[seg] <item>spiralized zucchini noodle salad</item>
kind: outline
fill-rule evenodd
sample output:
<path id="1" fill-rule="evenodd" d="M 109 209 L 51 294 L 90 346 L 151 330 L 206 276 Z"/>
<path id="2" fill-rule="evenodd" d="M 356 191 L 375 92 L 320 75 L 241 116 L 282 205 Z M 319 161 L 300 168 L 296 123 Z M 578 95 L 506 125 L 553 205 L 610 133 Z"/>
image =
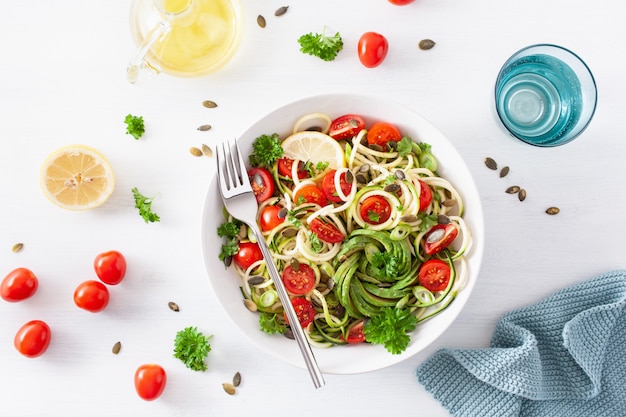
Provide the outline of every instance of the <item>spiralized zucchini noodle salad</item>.
<path id="1" fill-rule="evenodd" d="M 282 138 L 277 134 L 262 134 L 253 141 L 248 173 L 259 205 L 257 219 L 300 321 L 312 345 L 318 347 L 366 343 L 381 344 L 392 354 L 400 354 L 408 347 L 412 331 L 422 322 L 440 313 L 449 306 L 467 281 L 468 269 L 465 257 L 471 245 L 471 232 L 464 220 L 464 204 L 460 193 L 449 181 L 437 174 L 438 164 L 425 137 L 413 139 L 401 133 L 395 125 L 380 120 L 366 126 L 365 118 L 356 114 L 347 114 L 334 118 L 324 113 L 305 114 L 295 123 L 292 134 Z M 242 223 L 224 211 L 225 219 L 216 232 L 224 240 L 219 258 L 236 271 L 241 280 L 240 288 L 245 306 L 259 317 L 260 331 L 273 334 L 293 335 L 253 233 Z"/>

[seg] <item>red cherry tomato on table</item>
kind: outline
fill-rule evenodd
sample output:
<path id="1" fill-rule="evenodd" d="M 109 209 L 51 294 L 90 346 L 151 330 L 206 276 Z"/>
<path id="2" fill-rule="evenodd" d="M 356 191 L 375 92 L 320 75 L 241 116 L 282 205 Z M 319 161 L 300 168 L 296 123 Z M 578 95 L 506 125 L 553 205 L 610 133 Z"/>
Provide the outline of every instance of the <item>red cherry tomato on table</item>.
<path id="1" fill-rule="evenodd" d="M 381 196 L 377 195 L 367 197 L 363 200 L 359 209 L 359 213 L 365 222 L 374 225 L 382 224 L 390 218 L 392 209 L 388 200 Z"/>
<path id="2" fill-rule="evenodd" d="M 437 253 L 446 248 L 454 241 L 458 234 L 458 230 L 454 224 L 450 223 L 446 224 L 438 224 L 432 227 L 430 231 L 424 236 L 424 249 L 427 255 L 431 255 Z"/>
<path id="3" fill-rule="evenodd" d="M 348 328 L 346 337 L 343 339 L 349 344 L 356 344 L 365 342 L 364 325 L 364 320 L 359 320 L 353 324 Z"/>
<path id="4" fill-rule="evenodd" d="M 333 120 L 330 126 L 328 135 L 337 140 L 349 139 L 357 135 L 365 126 L 365 122 L 362 117 L 354 114 L 349 114 L 338 117 L 337 119 Z"/>
<path id="5" fill-rule="evenodd" d="M 415 1 L 413 0 L 387 0 L 391 3 L 395 5 L 406 5 L 411 3 Z"/>
<path id="6" fill-rule="evenodd" d="M 38 287 L 38 280 L 32 271 L 26 268 L 16 268 L 8 274 L 2 281 L 0 288 L 0 295 L 5 301 L 12 302 L 17 302 L 31 297 L 36 291 Z"/>
<path id="7" fill-rule="evenodd" d="M 386 38 L 381 34 L 374 32 L 365 32 L 360 38 L 358 44 L 358 55 L 361 62 L 365 67 L 371 68 L 376 67 L 382 63 L 387 54 L 389 46 Z"/>
<path id="8" fill-rule="evenodd" d="M 315 316 L 316 312 L 313 306 L 312 302 L 303 297 L 298 297 L 290 299 L 291 301 L 297 316 L 300 323 L 303 328 L 307 326 L 314 321 Z M 289 321 L 285 313 L 285 318 L 288 324 Z"/>
<path id="9" fill-rule="evenodd" d="M 324 192 L 320 188 L 313 184 L 309 184 L 305 185 L 298 189 L 294 196 L 294 201 L 297 206 L 304 203 L 312 203 L 324 206 L 329 204 Z"/>
<path id="10" fill-rule="evenodd" d="M 275 189 L 275 185 L 271 173 L 267 169 L 260 167 L 256 167 L 248 170 L 248 174 L 251 184 L 253 190 L 258 203 L 265 201 L 273 195 Z"/>
<path id="11" fill-rule="evenodd" d="M 330 244 L 339 243 L 343 241 L 345 237 L 344 235 L 334 224 L 326 222 L 317 217 L 310 222 L 309 226 L 311 231 L 321 240 Z"/>
<path id="12" fill-rule="evenodd" d="M 420 268 L 418 278 L 421 285 L 431 292 L 443 291 L 448 285 L 450 279 L 451 271 L 449 264 L 439 259 L 432 259 L 425 262 Z"/>
<path id="13" fill-rule="evenodd" d="M 322 181 L 322 190 L 327 199 L 332 202 L 337 203 L 341 203 L 344 201 L 339 196 L 336 188 L 335 183 L 336 170 L 330 170 L 324 177 Z M 348 183 L 346 179 L 346 173 L 342 171 L 339 182 L 342 192 L 345 196 L 349 195 L 352 188 L 352 184 Z"/>
<path id="14" fill-rule="evenodd" d="M 288 265 L 284 270 L 282 274 L 282 279 L 286 289 L 292 294 L 303 295 L 311 291 L 315 287 L 316 279 L 313 269 L 308 264 L 300 264 L 297 271 L 293 269 L 291 265 Z"/>
<path id="15" fill-rule="evenodd" d="M 108 304 L 110 296 L 107 287 L 99 281 L 91 280 L 80 283 L 74 293 L 74 302 L 79 308 L 95 313 L 99 312 L 105 309 Z"/>
<path id="16" fill-rule="evenodd" d="M 385 122 L 378 122 L 371 126 L 367 134 L 367 141 L 369 145 L 377 145 L 381 147 L 385 150 L 387 149 L 387 146 L 390 141 L 398 142 L 403 138 L 399 130 L 395 125 Z"/>
<path id="17" fill-rule="evenodd" d="M 151 401 L 157 399 L 163 392 L 166 386 L 167 376 L 165 370 L 160 365 L 154 364 L 145 364 L 138 367 L 135 373 L 134 382 L 137 393 L 141 398 L 147 401 Z"/>
<path id="18" fill-rule="evenodd" d="M 30 358 L 34 358 L 43 354 L 47 349 L 51 340 L 51 331 L 49 326 L 44 321 L 38 320 L 33 320 L 26 323 L 19 329 L 14 338 L 14 347 L 23 355 Z"/>
<path id="19" fill-rule="evenodd" d="M 419 206 L 419 212 L 426 210 L 432 201 L 432 192 L 429 186 L 423 181 L 419 180 L 420 187 Z"/>
<path id="20" fill-rule="evenodd" d="M 126 261 L 124 255 L 118 251 L 112 250 L 97 255 L 94 261 L 94 268 L 96 273 L 100 280 L 106 284 L 113 285 L 119 284 L 124 278 L 126 271 Z"/>
<path id="21" fill-rule="evenodd" d="M 278 215 L 282 209 L 282 207 L 275 205 L 269 205 L 264 207 L 260 214 L 259 221 L 262 231 L 269 231 L 275 228 L 280 224 L 284 222 L 285 218 Z"/>
<path id="22" fill-rule="evenodd" d="M 284 177 L 292 178 L 292 168 L 295 161 L 289 158 L 283 157 L 278 160 L 278 173 Z M 301 169 L 300 162 L 298 167 L 297 174 L 299 179 L 308 178 L 308 173 L 305 169 Z"/>
<path id="23" fill-rule="evenodd" d="M 263 259 L 262 253 L 257 243 L 253 242 L 240 242 L 238 252 L 233 256 L 233 260 L 240 268 L 246 269 L 255 262 Z"/>

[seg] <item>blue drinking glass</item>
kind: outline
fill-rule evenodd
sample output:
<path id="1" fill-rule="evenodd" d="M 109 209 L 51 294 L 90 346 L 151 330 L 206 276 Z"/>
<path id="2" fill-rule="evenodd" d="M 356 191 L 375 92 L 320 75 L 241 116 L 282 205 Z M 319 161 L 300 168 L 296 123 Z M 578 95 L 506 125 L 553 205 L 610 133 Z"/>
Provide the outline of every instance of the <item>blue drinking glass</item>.
<path id="1" fill-rule="evenodd" d="M 571 51 L 559 46 L 547 44 L 539 44 L 526 47 L 517 52 L 506 61 L 499 73 L 496 81 L 495 92 L 496 111 L 502 123 L 513 136 L 527 143 L 538 146 L 547 147 L 562 145 L 571 141 L 583 132 L 592 119 L 597 103 L 597 90 L 594 78 L 584 61 Z"/>

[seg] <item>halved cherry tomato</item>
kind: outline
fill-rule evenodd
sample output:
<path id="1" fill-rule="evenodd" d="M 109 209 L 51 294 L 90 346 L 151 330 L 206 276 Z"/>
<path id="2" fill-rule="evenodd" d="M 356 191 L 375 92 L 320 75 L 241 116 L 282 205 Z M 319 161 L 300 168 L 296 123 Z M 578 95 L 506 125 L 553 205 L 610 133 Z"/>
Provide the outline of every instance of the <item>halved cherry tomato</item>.
<path id="1" fill-rule="evenodd" d="M 292 294 L 303 295 L 311 291 L 315 286 L 316 280 L 315 273 L 309 265 L 305 264 L 300 264 L 296 272 L 290 264 L 283 270 L 282 279 L 286 289 Z"/>
<path id="2" fill-rule="evenodd" d="M 89 280 L 79 284 L 74 293 L 74 302 L 78 307 L 93 313 L 99 312 L 105 309 L 108 304 L 110 296 L 108 289 L 105 285 L 98 281 L 93 280 Z"/>
<path id="3" fill-rule="evenodd" d="M 366 197 L 362 202 L 359 211 L 361 216 L 365 222 L 373 225 L 377 225 L 385 222 L 390 218 L 392 209 L 388 200 L 381 196 L 377 195 Z"/>
<path id="4" fill-rule="evenodd" d="M 420 187 L 419 206 L 419 211 L 424 211 L 431 204 L 432 200 L 432 192 L 429 186 L 423 181 L 419 180 Z"/>
<path id="5" fill-rule="evenodd" d="M 31 297 L 36 291 L 38 287 L 38 279 L 32 271 L 26 268 L 17 268 L 7 274 L 0 286 L 0 295 L 5 301 L 12 302 L 17 302 Z"/>
<path id="6" fill-rule="evenodd" d="M 94 268 L 96 273 L 100 280 L 106 284 L 113 285 L 119 284 L 124 278 L 126 270 L 126 261 L 124 255 L 117 251 L 114 250 L 106 252 L 97 255 L 94 261 Z"/>
<path id="7" fill-rule="evenodd" d="M 267 169 L 260 167 L 255 167 L 248 170 L 248 174 L 251 184 L 253 190 L 258 203 L 265 201 L 273 195 L 275 189 L 275 185 L 271 173 Z"/>
<path id="8" fill-rule="evenodd" d="M 347 334 L 344 340 L 349 344 L 356 344 L 365 342 L 364 325 L 364 320 L 359 320 L 350 326 L 347 330 Z"/>
<path id="9" fill-rule="evenodd" d="M 364 66 L 370 68 L 376 67 L 382 63 L 386 56 L 389 48 L 388 40 L 381 34 L 374 32 L 365 32 L 360 38 L 358 44 L 358 53 L 359 59 Z"/>
<path id="10" fill-rule="evenodd" d="M 279 216 L 280 211 L 282 210 L 282 206 L 273 205 L 265 206 L 261 212 L 259 220 L 262 231 L 270 231 L 283 222 L 284 222 L 285 218 Z"/>
<path id="11" fill-rule="evenodd" d="M 416 0 L 387 0 L 391 3 L 395 5 L 406 5 L 411 3 L 415 1 Z"/>
<path id="12" fill-rule="evenodd" d="M 47 349 L 51 340 L 51 331 L 49 326 L 44 321 L 38 320 L 33 320 L 24 324 L 17 332 L 14 338 L 14 347 L 23 355 L 30 358 L 34 358 L 43 354 Z"/>
<path id="13" fill-rule="evenodd" d="M 367 134 L 367 138 L 368 144 L 372 145 L 374 144 L 380 146 L 385 150 L 387 149 L 388 142 L 392 141 L 397 142 L 401 140 L 402 136 L 400 132 L 396 126 L 392 124 L 385 122 L 378 122 L 373 125 L 369 129 Z"/>
<path id="14" fill-rule="evenodd" d="M 294 196 L 294 201 L 297 206 L 304 203 L 312 203 L 324 206 L 328 204 L 328 201 L 324 193 L 320 188 L 313 184 L 305 185 L 298 189 Z"/>
<path id="15" fill-rule="evenodd" d="M 447 287 L 450 279 L 451 271 L 449 264 L 439 259 L 430 259 L 421 266 L 418 276 L 420 284 L 421 285 L 431 292 L 442 291 Z"/>
<path id="16" fill-rule="evenodd" d="M 333 244 L 338 243 L 343 241 L 345 237 L 343 234 L 334 224 L 326 222 L 321 220 L 318 216 L 311 221 L 309 225 L 312 232 L 321 240 L 325 242 Z"/>
<path id="17" fill-rule="evenodd" d="M 295 161 L 289 158 L 284 157 L 279 159 L 277 165 L 279 174 L 285 177 L 292 178 L 292 168 Z M 297 174 L 299 179 L 308 178 L 308 173 L 305 169 L 301 169 L 301 163 L 299 163 Z"/>
<path id="18" fill-rule="evenodd" d="M 156 399 L 161 395 L 164 390 L 166 385 L 167 377 L 165 370 L 160 365 L 154 364 L 145 364 L 138 367 L 134 376 L 134 384 L 138 395 L 143 399 L 147 401 L 151 401 Z"/>
<path id="19" fill-rule="evenodd" d="M 365 122 L 363 118 L 354 114 L 348 114 L 339 117 L 332 121 L 330 126 L 328 135 L 337 140 L 349 139 L 357 135 L 365 126 Z"/>
<path id="20" fill-rule="evenodd" d="M 336 170 L 330 170 L 324 177 L 322 181 L 322 190 L 327 199 L 335 203 L 340 203 L 344 201 L 339 197 L 335 184 L 335 180 Z M 346 175 L 343 171 L 340 176 L 340 185 L 342 192 L 345 196 L 349 195 L 352 187 L 352 185 L 346 181 Z"/>
<path id="21" fill-rule="evenodd" d="M 239 249 L 237 253 L 233 256 L 233 260 L 240 268 L 246 269 L 253 263 L 263 259 L 262 253 L 257 243 L 255 242 L 238 242 Z"/>
<path id="22" fill-rule="evenodd" d="M 458 229 L 454 224 L 450 223 L 446 224 L 438 224 L 432 227 L 430 231 L 424 236 L 424 249 L 427 255 L 431 255 L 437 253 L 446 248 L 454 241 L 458 234 Z"/>
<path id="23" fill-rule="evenodd" d="M 303 328 L 307 326 L 314 321 L 315 316 L 316 312 L 313 306 L 312 302 L 303 297 L 297 297 L 291 299 L 291 301 L 300 323 Z M 285 313 L 285 319 L 289 325 L 289 321 Z"/>

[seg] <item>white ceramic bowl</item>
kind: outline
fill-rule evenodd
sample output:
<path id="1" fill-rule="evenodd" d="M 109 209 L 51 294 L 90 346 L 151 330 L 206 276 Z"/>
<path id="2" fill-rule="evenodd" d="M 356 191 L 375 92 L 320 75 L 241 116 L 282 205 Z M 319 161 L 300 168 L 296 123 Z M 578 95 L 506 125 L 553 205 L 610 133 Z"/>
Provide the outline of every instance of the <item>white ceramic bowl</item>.
<path id="1" fill-rule="evenodd" d="M 484 248 L 484 229 L 482 208 L 478 192 L 471 174 L 461 156 L 443 134 L 429 122 L 408 107 L 383 99 L 359 95 L 343 94 L 328 94 L 305 98 L 283 106 L 271 112 L 251 126 L 237 139 L 245 156 L 251 153 L 253 139 L 263 134 L 277 133 L 284 138 L 290 133 L 296 120 L 303 115 L 314 112 L 325 112 L 333 118 L 348 113 L 358 114 L 365 118 L 367 127 L 374 121 L 386 121 L 394 124 L 405 134 L 416 140 L 428 143 L 432 146 L 432 152 L 439 162 L 438 173 L 453 183 L 462 196 L 466 206 L 464 217 L 472 232 L 473 243 L 467 257 L 469 272 L 469 278 L 464 288 L 449 307 L 440 314 L 420 324 L 411 336 L 411 341 L 406 351 L 398 355 L 392 355 L 381 345 L 366 344 L 337 346 L 330 348 L 314 348 L 315 355 L 322 372 L 336 374 L 353 374 L 371 371 L 394 365 L 420 352 L 439 337 L 451 324 L 459 314 L 471 295 L 478 276 Z M 217 228 L 223 221 L 221 199 L 215 177 L 209 186 L 205 202 L 202 233 L 203 253 L 210 283 L 225 312 L 246 337 L 260 349 L 279 359 L 301 368 L 306 367 L 296 342 L 279 335 L 268 335 L 259 330 L 258 315 L 248 311 L 243 304 L 239 285 L 240 279 L 217 258 L 223 240 L 216 235 Z"/>

